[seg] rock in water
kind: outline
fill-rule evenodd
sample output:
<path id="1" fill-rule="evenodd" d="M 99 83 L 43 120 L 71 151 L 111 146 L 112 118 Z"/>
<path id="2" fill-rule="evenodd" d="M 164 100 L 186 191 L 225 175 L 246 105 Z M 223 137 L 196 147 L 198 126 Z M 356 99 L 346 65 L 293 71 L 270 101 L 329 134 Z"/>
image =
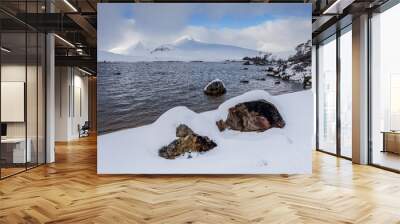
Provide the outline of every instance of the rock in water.
<path id="1" fill-rule="evenodd" d="M 204 88 L 204 93 L 207 95 L 214 96 L 218 96 L 222 95 L 226 93 L 226 89 L 224 84 L 221 80 L 217 79 L 216 79 L 212 81 Z"/>
<path id="2" fill-rule="evenodd" d="M 170 143 L 169 145 L 162 147 L 159 151 L 159 156 L 168 159 L 174 159 L 186 153 L 197 152 L 204 152 L 208 151 L 217 146 L 218 145 L 206 136 L 201 136 L 193 132 L 188 126 L 182 124 L 177 127 L 176 134 L 178 138 Z"/>
<path id="3" fill-rule="evenodd" d="M 249 132 L 256 131 L 261 132 L 269 129 L 273 127 L 279 128 L 283 128 L 285 126 L 285 122 L 277 109 L 273 104 L 268 102 L 264 100 L 256 100 L 258 101 L 253 101 L 241 103 L 229 109 L 228 117 L 226 121 L 221 120 L 216 123 L 220 131 L 224 131 L 226 128 L 239 131 L 245 132 Z"/>

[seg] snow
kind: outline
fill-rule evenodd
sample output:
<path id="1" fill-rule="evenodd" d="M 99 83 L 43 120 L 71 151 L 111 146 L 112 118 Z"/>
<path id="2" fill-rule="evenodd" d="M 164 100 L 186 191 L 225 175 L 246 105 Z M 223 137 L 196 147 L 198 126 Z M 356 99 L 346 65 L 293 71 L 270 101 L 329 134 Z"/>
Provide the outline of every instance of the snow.
<path id="1" fill-rule="evenodd" d="M 185 35 L 179 38 L 174 41 L 173 42 L 174 45 L 176 45 L 189 41 L 194 41 L 196 40 L 192 37 L 188 35 Z"/>
<path id="2" fill-rule="evenodd" d="M 218 109 L 201 113 L 196 113 L 185 107 L 175 107 L 162 114 L 154 123 L 144 126 L 119 131 L 98 136 L 98 174 L 248 174 L 285 173 L 289 174 L 300 173 L 311 173 L 312 154 L 313 114 L 313 96 L 310 90 L 276 96 L 272 96 L 261 90 L 255 90 L 230 99 L 220 105 Z M 215 122 L 221 119 L 226 119 L 229 108 L 239 103 L 258 99 L 264 99 L 274 104 L 278 109 L 287 123 L 283 129 L 273 128 L 263 132 L 241 132 L 229 130 L 220 133 Z M 169 160 L 158 156 L 158 150 L 163 146 L 168 144 L 175 139 L 176 127 L 180 124 L 186 124 L 197 134 L 207 136 L 217 143 L 217 147 L 207 152 L 199 154 L 192 154 L 192 159 L 185 155 L 173 160 Z"/>
<path id="3" fill-rule="evenodd" d="M 305 77 L 310 76 L 311 76 L 311 66 L 308 66 L 304 68 L 304 71 L 296 71 L 294 68 L 299 64 L 294 64 L 290 66 L 285 70 L 286 75 L 289 76 L 289 80 L 303 82 Z"/>
<path id="4" fill-rule="evenodd" d="M 284 69 L 281 69 L 281 66 L 277 65 L 273 65 L 267 66 L 271 68 L 272 68 L 272 72 L 267 72 L 268 75 L 284 79 L 285 77 L 288 80 L 300 82 L 302 83 L 303 82 L 305 77 L 307 77 L 311 76 L 311 66 L 303 66 L 300 64 L 302 63 L 297 63 L 293 64 L 287 63 L 288 67 Z M 303 67 L 304 71 L 296 71 L 295 67 L 297 66 L 302 66 Z"/>
<path id="5" fill-rule="evenodd" d="M 98 61 L 120 61 L 124 62 L 147 61 L 215 61 L 236 60 L 240 60 L 246 56 L 259 56 L 265 53 L 255 50 L 230 45 L 201 42 L 189 36 L 184 36 L 170 43 L 164 44 L 157 47 L 152 50 L 145 50 L 144 45 L 140 49 L 136 49 L 136 45 L 131 49 L 126 50 L 129 52 L 114 52 L 100 51 L 98 53 Z"/>

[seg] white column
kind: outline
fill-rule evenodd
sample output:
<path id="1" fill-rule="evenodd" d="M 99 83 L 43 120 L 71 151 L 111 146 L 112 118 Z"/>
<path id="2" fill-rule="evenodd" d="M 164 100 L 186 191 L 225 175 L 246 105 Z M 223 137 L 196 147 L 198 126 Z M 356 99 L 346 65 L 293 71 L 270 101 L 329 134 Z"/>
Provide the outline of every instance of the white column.
<path id="1" fill-rule="evenodd" d="M 362 15 L 354 19 L 353 18 L 352 31 L 352 66 L 353 73 L 352 84 L 352 93 L 353 95 L 352 106 L 352 159 L 354 163 L 361 164 L 368 164 L 368 15 Z"/>
<path id="2" fill-rule="evenodd" d="M 46 81 L 46 101 L 47 105 L 46 112 L 47 117 L 46 118 L 46 141 L 47 145 L 46 152 L 46 163 L 51 163 L 55 161 L 55 147 L 54 143 L 55 127 L 55 49 L 54 34 L 47 34 L 46 41 L 47 48 L 46 57 L 47 62 Z"/>
<path id="3" fill-rule="evenodd" d="M 312 45 L 312 87 L 311 89 L 313 93 L 313 117 L 314 117 L 313 121 L 314 121 L 313 125 L 314 129 L 313 138 L 313 148 L 311 149 L 315 150 L 316 148 L 316 115 L 317 117 L 316 110 L 316 85 L 317 85 L 316 81 L 316 77 L 317 71 L 316 72 L 317 66 L 316 67 L 317 62 L 317 58 L 316 56 L 317 52 L 316 52 L 317 50 L 315 45 Z"/>

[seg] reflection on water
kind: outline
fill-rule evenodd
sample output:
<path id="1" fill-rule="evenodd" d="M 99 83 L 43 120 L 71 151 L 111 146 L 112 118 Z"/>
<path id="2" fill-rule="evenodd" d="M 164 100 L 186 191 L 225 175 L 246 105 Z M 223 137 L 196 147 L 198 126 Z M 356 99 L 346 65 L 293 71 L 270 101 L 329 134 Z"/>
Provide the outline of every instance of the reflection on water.
<path id="1" fill-rule="evenodd" d="M 293 82 L 281 81 L 280 84 L 275 84 L 278 78 L 265 76 L 265 66 L 246 66 L 239 62 L 146 62 L 124 63 L 106 63 L 100 62 L 98 66 L 98 128 L 99 134 L 148 124 L 154 121 L 164 112 L 175 106 L 185 106 L 196 112 L 201 112 L 217 108 L 221 103 L 228 99 L 239 95 L 251 90 L 258 89 L 266 90 L 271 94 L 275 95 L 302 90 L 302 84 Z M 203 94 L 203 87 L 216 78 L 222 79 L 228 92 L 220 97 L 210 97 Z M 249 80 L 249 83 L 240 83 L 240 80 Z M 265 81 L 259 79 L 265 77 Z"/>

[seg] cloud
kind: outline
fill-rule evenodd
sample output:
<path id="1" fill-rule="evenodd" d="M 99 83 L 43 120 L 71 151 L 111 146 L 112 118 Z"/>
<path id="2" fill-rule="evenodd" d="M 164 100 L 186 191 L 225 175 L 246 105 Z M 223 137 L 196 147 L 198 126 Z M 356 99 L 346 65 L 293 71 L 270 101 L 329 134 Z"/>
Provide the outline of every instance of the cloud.
<path id="1" fill-rule="evenodd" d="M 215 43 L 226 44 L 270 52 L 279 52 L 292 51 L 295 46 L 311 38 L 311 21 L 305 20 L 300 20 L 297 18 L 289 18 L 287 19 L 267 21 L 259 25 L 249 27 L 241 29 L 232 29 L 228 28 L 220 29 L 211 29 L 203 27 L 189 26 L 180 35 L 186 34 L 201 41 Z"/>
<path id="2" fill-rule="evenodd" d="M 137 22 L 137 26 L 135 28 L 142 33 L 149 35 L 156 35 L 172 33 L 181 31 L 186 26 L 191 15 L 194 9 L 191 5 L 183 4 L 136 4 L 132 9 L 133 16 Z"/>
<path id="3" fill-rule="evenodd" d="M 109 50 L 115 48 L 123 48 L 127 47 L 132 43 L 139 41 L 141 37 L 137 35 L 140 34 L 135 31 L 135 20 L 131 18 L 127 18 L 123 16 L 122 11 L 126 10 L 123 6 L 124 4 L 119 5 L 117 4 L 112 4 L 112 7 L 106 4 L 99 4 L 98 9 L 99 16 L 98 17 L 98 46 L 100 50 Z"/>
<path id="4" fill-rule="evenodd" d="M 215 4 L 100 4 L 99 9 L 98 23 L 99 49 L 111 51 L 115 53 L 127 53 L 128 49 L 140 41 L 149 48 L 172 42 L 182 36 L 187 35 L 204 42 L 225 44 L 271 52 L 279 52 L 292 51 L 296 45 L 311 38 L 311 10 L 303 5 L 292 4 L 288 5 L 284 4 Z M 256 16 L 267 15 L 271 17 L 252 25 L 232 28 L 223 23 L 219 23 L 221 18 L 232 18 L 241 20 L 256 21 Z M 190 21 L 195 17 L 198 21 L 194 24 Z M 209 26 L 208 23 L 215 23 L 220 26 Z"/>

